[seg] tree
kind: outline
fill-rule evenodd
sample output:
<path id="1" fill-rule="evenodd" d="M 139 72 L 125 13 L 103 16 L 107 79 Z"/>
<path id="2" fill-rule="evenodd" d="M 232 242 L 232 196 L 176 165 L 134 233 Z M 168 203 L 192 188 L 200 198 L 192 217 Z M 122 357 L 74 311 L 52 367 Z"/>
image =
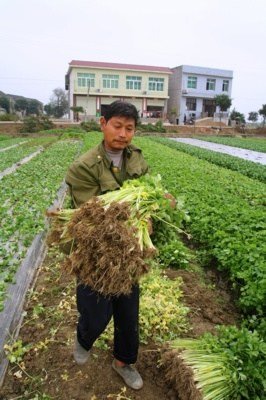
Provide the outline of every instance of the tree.
<path id="1" fill-rule="evenodd" d="M 229 96 L 225 94 L 220 94 L 222 95 L 216 95 L 215 98 L 216 105 L 219 107 L 220 111 L 219 115 L 220 123 L 220 129 L 221 131 L 221 126 L 222 112 L 224 112 L 228 110 L 231 107 L 232 101 Z"/>
<path id="2" fill-rule="evenodd" d="M 27 103 L 26 114 L 29 115 L 40 115 L 42 112 L 42 105 L 39 101 L 32 99 L 34 100 L 28 100 Z"/>
<path id="3" fill-rule="evenodd" d="M 74 121 L 80 122 L 79 121 L 79 114 L 80 112 L 84 112 L 84 111 L 83 107 L 79 106 L 77 106 L 69 108 L 74 112 Z"/>
<path id="4" fill-rule="evenodd" d="M 45 105 L 44 108 L 45 113 L 49 116 L 53 116 L 53 112 L 54 110 L 51 104 L 52 103 L 49 103 Z"/>
<path id="5" fill-rule="evenodd" d="M 248 120 L 252 122 L 256 122 L 258 119 L 258 112 L 257 112 L 251 111 L 253 112 L 249 112 Z"/>
<path id="6" fill-rule="evenodd" d="M 262 105 L 262 107 L 259 111 L 259 113 L 263 118 L 263 126 L 265 125 L 266 117 L 266 104 Z"/>
<path id="7" fill-rule="evenodd" d="M 215 98 L 216 105 L 219 106 L 220 110 L 220 111 L 224 112 L 228 110 L 231 107 L 232 101 L 229 96 L 225 94 L 220 94 L 222 95 L 216 95 Z"/>
<path id="8" fill-rule="evenodd" d="M 58 87 L 53 90 L 53 93 L 48 104 L 44 106 L 44 109 L 47 114 L 53 116 L 57 118 L 60 118 L 67 113 L 68 109 L 68 101 L 66 92 L 62 89 Z"/>
<path id="9" fill-rule="evenodd" d="M 234 108 L 231 113 L 230 115 L 230 119 L 233 120 L 238 121 L 236 122 L 241 123 L 245 124 L 245 118 L 244 114 L 241 113 L 235 110 L 235 108 Z"/>
<path id="10" fill-rule="evenodd" d="M 14 106 L 16 111 L 20 111 L 22 114 L 23 117 L 26 113 L 27 108 L 28 104 L 28 103 L 27 99 L 22 98 L 15 100 L 15 106 Z"/>
<path id="11" fill-rule="evenodd" d="M 6 110 L 6 113 L 9 113 L 10 109 L 10 102 L 8 98 L 8 97 L 5 96 L 1 96 L 0 99 L 0 107 Z"/>

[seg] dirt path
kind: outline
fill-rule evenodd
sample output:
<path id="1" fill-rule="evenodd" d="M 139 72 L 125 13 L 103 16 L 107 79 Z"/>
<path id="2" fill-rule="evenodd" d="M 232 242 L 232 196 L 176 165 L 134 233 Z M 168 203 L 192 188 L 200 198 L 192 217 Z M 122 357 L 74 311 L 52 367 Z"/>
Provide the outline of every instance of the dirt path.
<path id="1" fill-rule="evenodd" d="M 23 342 L 13 352 L 17 358 L 16 363 L 10 364 L 0 395 L 1 400 L 21 399 L 38 400 L 58 399 L 63 400 L 104 400 L 108 399 L 127 400 L 177 400 L 178 396 L 165 381 L 163 370 L 158 365 L 161 345 L 152 344 L 141 346 L 137 366 L 144 379 L 144 387 L 138 392 L 125 388 L 122 379 L 111 369 L 112 353 L 112 342 L 108 346 L 102 341 L 98 341 L 96 347 L 92 351 L 88 364 L 81 367 L 76 365 L 72 356 L 72 352 L 77 316 L 75 304 L 75 284 L 72 279 L 61 275 L 58 265 L 59 259 L 50 255 L 46 259 L 42 267 L 37 280 L 35 289 L 30 292 L 26 314 L 19 338 Z M 226 287 L 217 287 L 214 291 L 213 286 L 217 280 L 215 273 L 211 278 L 208 285 L 204 284 L 202 275 L 196 272 L 168 270 L 168 276 L 174 280 L 176 276 L 181 276 L 183 280 L 184 301 L 190 308 L 189 319 L 192 328 L 188 335 L 195 336 L 207 331 L 214 332 L 216 324 L 231 324 L 236 323 L 238 316 L 237 311 L 232 304 L 232 300 Z M 27 351 L 27 345 L 32 347 Z"/>

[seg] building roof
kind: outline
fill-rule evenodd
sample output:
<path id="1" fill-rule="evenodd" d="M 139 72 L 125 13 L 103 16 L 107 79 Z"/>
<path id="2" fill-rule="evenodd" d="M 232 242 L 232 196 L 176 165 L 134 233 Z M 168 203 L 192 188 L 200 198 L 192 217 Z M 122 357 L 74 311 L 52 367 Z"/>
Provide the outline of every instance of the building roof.
<path id="1" fill-rule="evenodd" d="M 233 78 L 233 71 L 231 70 L 217 69 L 218 68 L 203 67 L 187 65 L 183 65 L 170 69 L 173 71 L 177 69 L 182 69 L 183 74 L 184 73 L 191 73 L 208 76 L 216 76 L 229 78 Z"/>
<path id="2" fill-rule="evenodd" d="M 120 70 L 129 70 L 144 71 L 164 73 L 172 74 L 172 73 L 171 69 L 167 67 L 153 66 L 142 65 L 130 64 L 115 63 L 105 62 L 90 61 L 72 60 L 69 64 L 69 69 L 68 74 L 70 71 L 71 67 L 83 67 L 102 68 Z"/>

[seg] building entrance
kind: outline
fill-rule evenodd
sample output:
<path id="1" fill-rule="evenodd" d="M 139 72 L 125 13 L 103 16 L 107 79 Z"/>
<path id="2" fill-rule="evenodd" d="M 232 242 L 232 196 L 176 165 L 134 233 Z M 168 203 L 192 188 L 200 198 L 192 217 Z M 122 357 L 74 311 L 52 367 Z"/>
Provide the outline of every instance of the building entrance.
<path id="1" fill-rule="evenodd" d="M 216 110 L 216 103 L 214 99 L 203 99 L 203 113 L 204 113 L 209 117 L 213 117 Z"/>
<path id="2" fill-rule="evenodd" d="M 145 117 L 156 118 L 162 118 L 163 116 L 163 108 L 159 106 L 149 106 L 148 104 L 147 109 L 147 111 Z"/>

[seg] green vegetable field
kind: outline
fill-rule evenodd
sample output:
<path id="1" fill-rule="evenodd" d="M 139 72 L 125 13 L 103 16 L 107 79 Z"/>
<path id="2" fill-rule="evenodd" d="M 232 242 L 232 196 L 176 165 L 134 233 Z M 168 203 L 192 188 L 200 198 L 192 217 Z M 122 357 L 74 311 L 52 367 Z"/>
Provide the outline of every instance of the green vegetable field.
<path id="1" fill-rule="evenodd" d="M 144 377 L 145 391 L 137 393 L 124 387 L 111 370 L 113 328 L 112 323 L 97 341 L 91 355 L 89 367 L 77 367 L 72 360 L 72 350 L 77 318 L 75 302 L 75 279 L 62 270 L 61 265 L 65 256 L 56 248 L 50 247 L 35 276 L 34 283 L 28 292 L 23 312 L 24 318 L 19 332 L 0 330 L 0 336 L 4 337 L 4 344 L 0 354 L 0 373 L 4 368 L 4 358 L 10 362 L 6 373 L 2 375 L 1 399 L 45 400 L 56 399 L 78 399 L 99 400 L 103 399 L 152 400 L 263 400 L 266 396 L 265 390 L 266 350 L 265 340 L 266 270 L 266 167 L 258 164 L 176 142 L 160 137 L 141 136 L 134 139 L 133 143 L 141 148 L 154 181 L 160 177 L 163 187 L 174 196 L 182 213 L 175 239 L 150 234 L 159 253 L 150 261 L 150 271 L 141 279 L 140 328 L 141 347 L 138 368 Z M 25 137 L 9 139 L 0 136 L 0 173 L 16 164 L 16 170 L 0 178 L 0 218 L 1 222 L 0 245 L 0 319 L 4 317 L 6 308 L 12 301 L 10 289 L 15 286 L 21 264 L 37 234 L 50 232 L 51 226 L 46 213 L 56 199 L 68 168 L 75 158 L 100 142 L 103 136 L 98 132 L 81 133 L 68 128 L 67 134 L 52 132 L 48 135 L 43 134 L 36 138 Z M 266 139 L 236 139 L 220 143 L 266 152 Z M 20 165 L 20 161 L 41 149 L 28 163 Z M 70 208 L 70 198 L 66 196 L 64 208 Z"/>
<path id="2" fill-rule="evenodd" d="M 199 136 L 201 137 L 197 137 L 197 139 L 206 140 L 211 142 L 218 143 L 235 147 L 247 149 L 266 153 L 266 146 L 265 139 L 263 138 L 246 138 L 228 137 L 206 136 Z"/>

